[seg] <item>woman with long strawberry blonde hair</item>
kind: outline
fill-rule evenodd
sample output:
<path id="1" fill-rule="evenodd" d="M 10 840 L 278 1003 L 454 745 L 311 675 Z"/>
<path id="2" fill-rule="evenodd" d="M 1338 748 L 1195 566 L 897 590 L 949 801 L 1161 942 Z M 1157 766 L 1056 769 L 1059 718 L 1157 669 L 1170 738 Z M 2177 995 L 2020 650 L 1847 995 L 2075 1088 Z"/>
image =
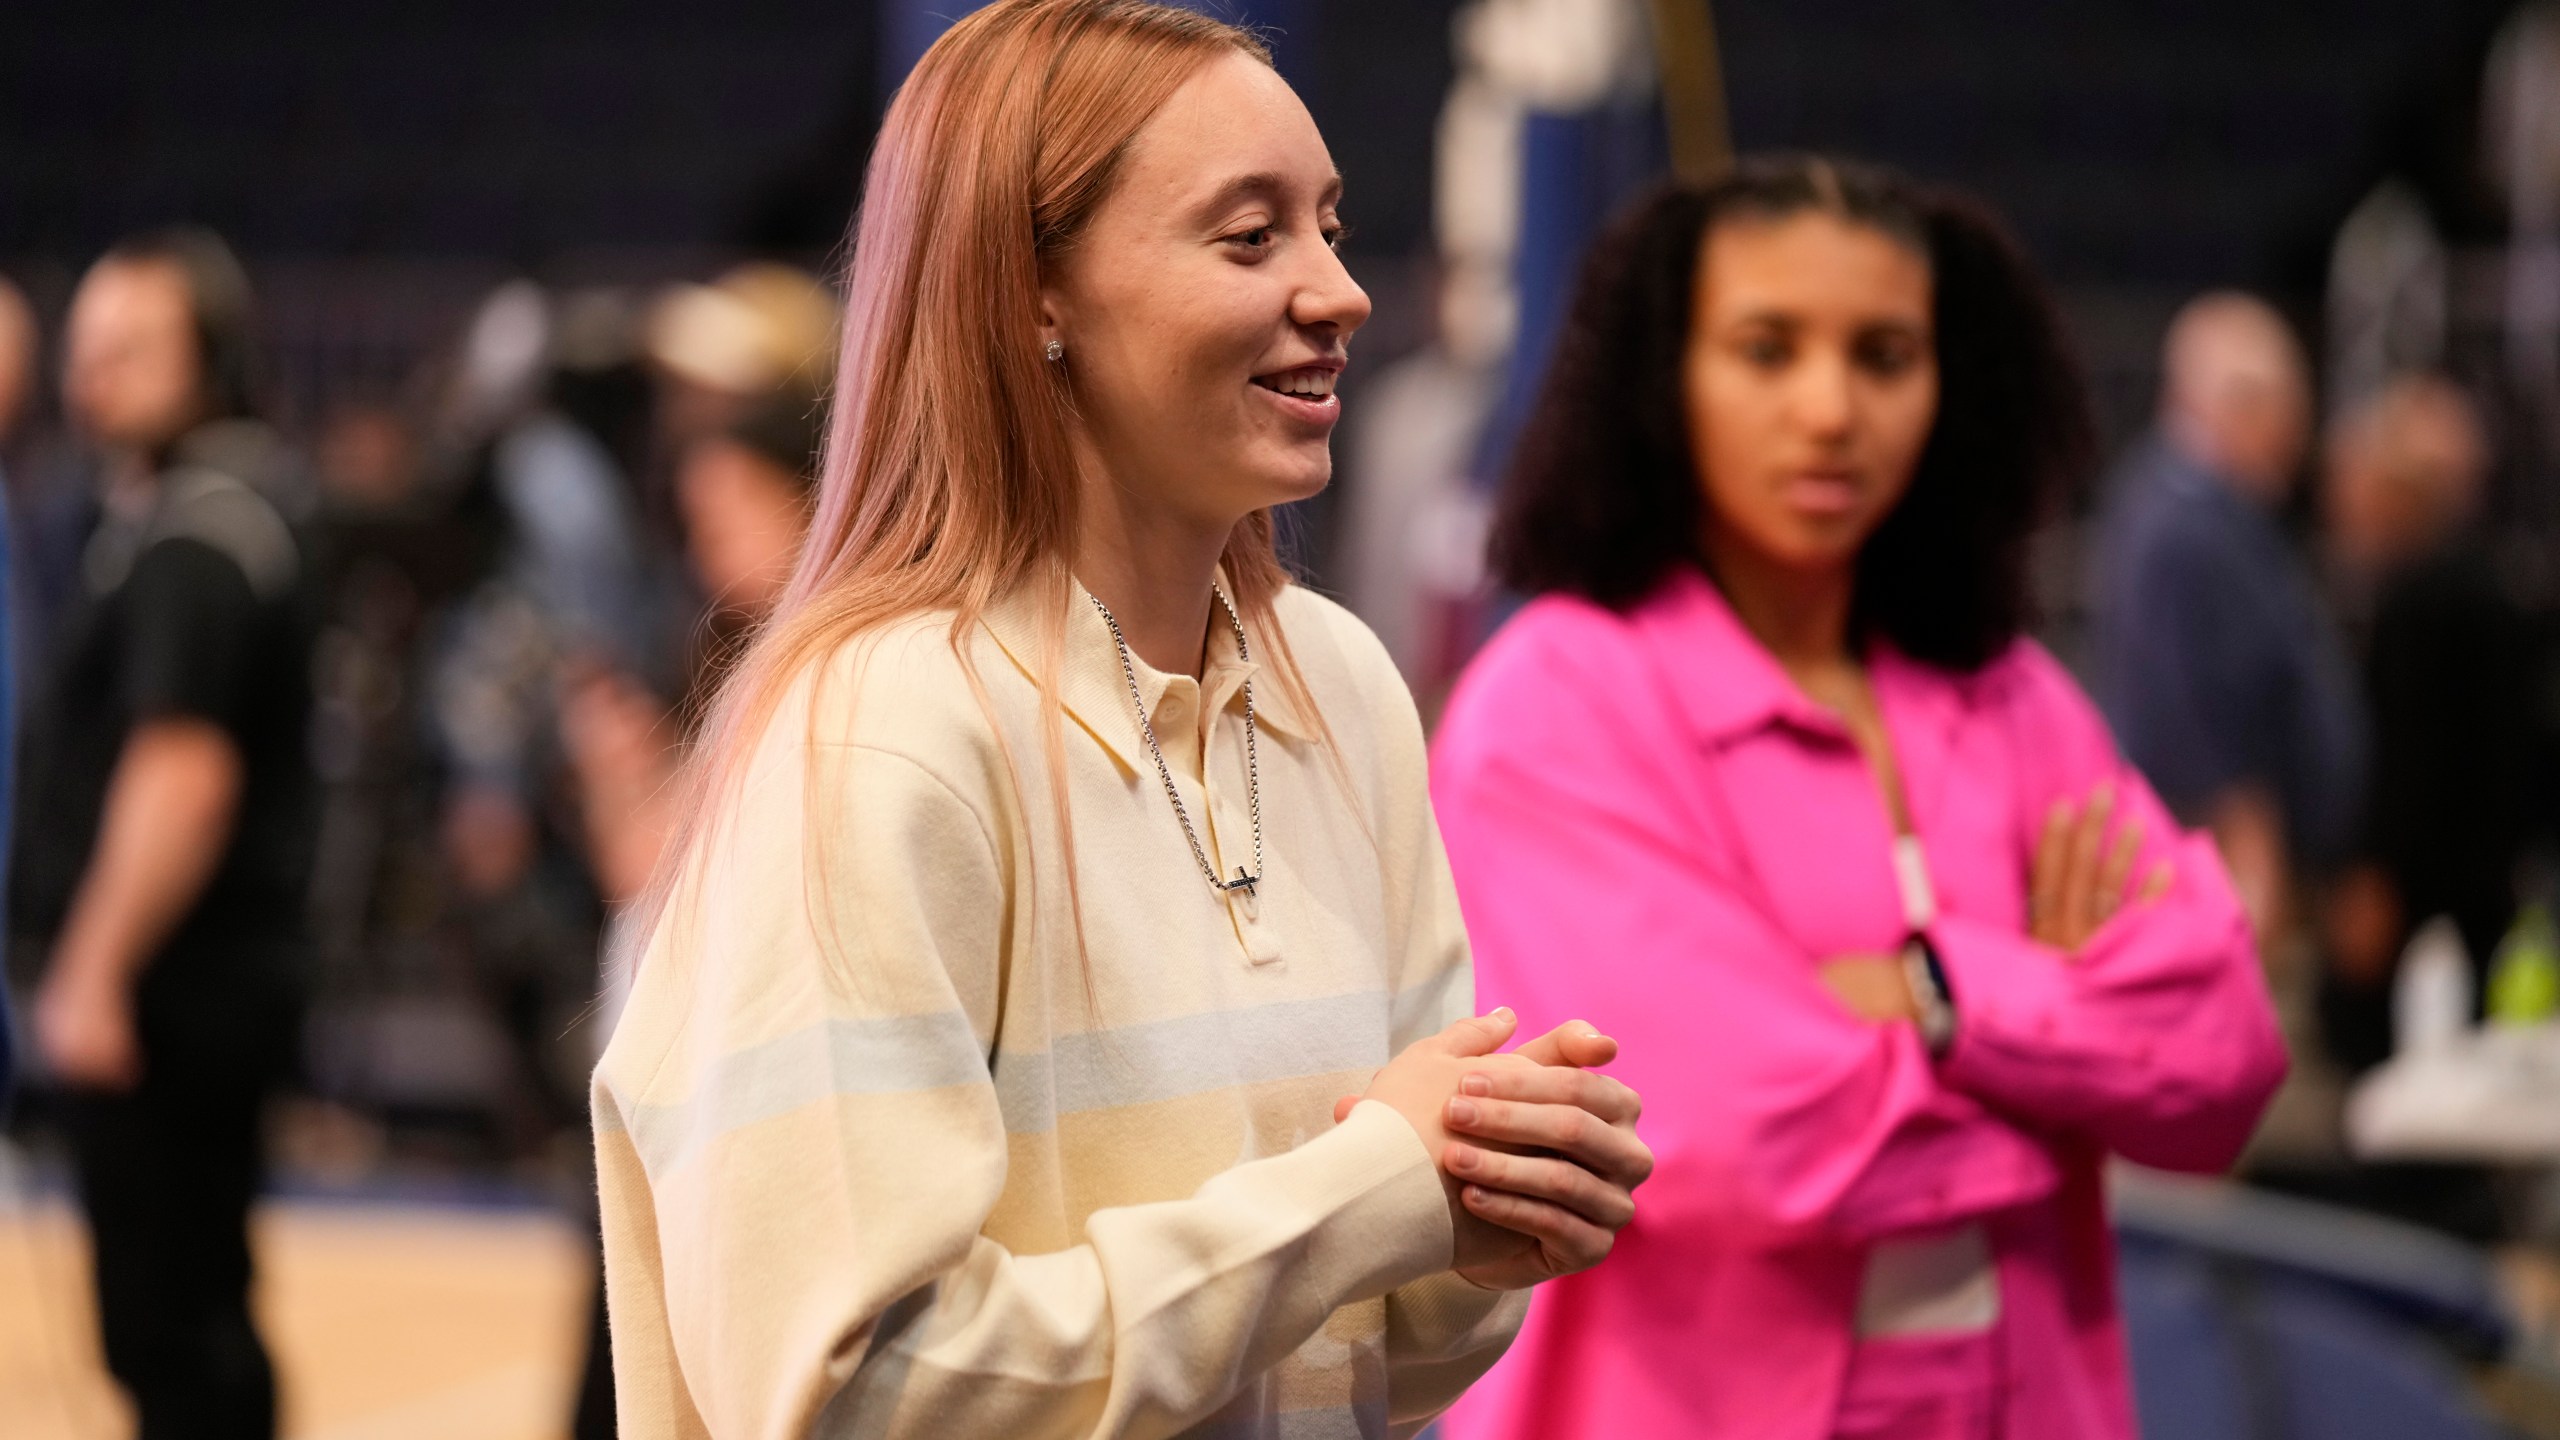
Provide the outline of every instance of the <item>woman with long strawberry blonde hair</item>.
<path id="1" fill-rule="evenodd" d="M 1374 1436 L 1415 1432 L 1502 1353 L 1533 1284 L 1605 1257 L 1649 1165 L 1627 1089 L 1592 1072 L 1616 1047 L 1577 1021 L 1507 1053 L 1509 1011 L 1478 1018 L 1455 896 L 1427 803 L 1424 745 L 1411 703 L 1377 641 L 1340 609 L 1290 584 L 1272 552 L 1270 509 L 1323 487 L 1347 341 L 1370 307 L 1337 258 L 1339 178 L 1311 121 L 1251 35 L 1185 11 L 1128 0 L 999 0 L 956 25 L 921 61 L 884 123 L 855 237 L 838 395 L 813 531 L 774 618 L 730 678 L 705 731 L 671 857 L 633 921 L 630 997 L 595 1079 L 601 1198 L 621 1423 L 625 1436 Z"/>

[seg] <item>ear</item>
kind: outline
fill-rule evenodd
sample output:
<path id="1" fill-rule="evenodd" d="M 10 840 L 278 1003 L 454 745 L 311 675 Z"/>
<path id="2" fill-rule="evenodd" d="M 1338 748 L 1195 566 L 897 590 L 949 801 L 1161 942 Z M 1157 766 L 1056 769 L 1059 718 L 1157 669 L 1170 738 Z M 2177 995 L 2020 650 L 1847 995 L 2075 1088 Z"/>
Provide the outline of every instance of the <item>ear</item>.
<path id="1" fill-rule="evenodd" d="M 1041 288 L 1036 330 L 1032 338 L 1035 353 L 1044 352 L 1051 342 L 1059 342 L 1072 350 L 1073 342 L 1067 320 L 1069 308 L 1065 295 L 1053 284 L 1045 282 Z"/>

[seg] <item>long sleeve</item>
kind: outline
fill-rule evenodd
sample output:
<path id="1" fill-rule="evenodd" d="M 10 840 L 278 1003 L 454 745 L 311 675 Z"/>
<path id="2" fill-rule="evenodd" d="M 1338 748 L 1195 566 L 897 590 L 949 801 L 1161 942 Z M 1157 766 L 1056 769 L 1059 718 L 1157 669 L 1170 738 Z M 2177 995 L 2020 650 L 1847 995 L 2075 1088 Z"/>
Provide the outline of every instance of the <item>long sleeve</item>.
<path id="1" fill-rule="evenodd" d="M 1391 1291 L 1387 1298 L 1386 1354 L 1389 1373 L 1389 1434 L 1399 1440 L 1418 1434 L 1451 1405 L 1507 1352 L 1527 1316 L 1532 1291 L 1489 1291 L 1446 1271 Z"/>
<path id="2" fill-rule="evenodd" d="M 1161 1436 L 1195 1423 L 1319 1331 L 1336 1308 L 1446 1269 L 1452 1244 L 1444 1198 L 1430 1159 L 1400 1116 L 1373 1103 L 1286 1153 L 1235 1166 L 1182 1199 L 1093 1211 L 1079 1244 L 1047 1254 L 1013 1254 L 981 1233 L 1008 1172 L 1006 1109 L 988 1062 L 1008 955 L 1008 865 L 978 813 L 941 779 L 906 756 L 854 746 L 817 745 L 818 774 L 784 763 L 750 775 L 692 891 L 680 890 L 651 947 L 596 1088 L 600 1172 L 624 1434 L 653 1438 Z M 835 796 L 863 821 L 810 836 L 807 794 Z"/>
<path id="3" fill-rule="evenodd" d="M 1444 730 L 1434 789 L 1476 952 L 1482 1000 L 1517 1007 L 1531 1032 L 1579 1014 L 1623 1041 L 1624 1057 L 1612 1071 L 1648 1098 L 1643 1130 L 1660 1163 L 1644 1198 L 1663 1225 L 1719 1227 L 1739 1240 L 1773 1244 L 1819 1237 L 1853 1241 L 1967 1217 L 2047 1195 L 2059 1177 L 2047 1151 L 2002 1118 L 1939 1085 L 1910 1027 L 1878 1027 L 1853 1019 L 1819 984 L 1816 958 L 1775 926 L 1708 864 L 1709 848 L 1665 797 L 1655 748 L 1610 731 L 1601 704 L 1572 701 L 1578 712 L 1555 724 L 1556 698 L 1531 702 L 1479 691 L 1472 701 L 1502 723 L 1456 740 Z M 1607 687 L 1557 682 L 1544 691 L 1602 695 Z"/>
<path id="4" fill-rule="evenodd" d="M 2247 919 L 2209 838 L 2180 831 L 2140 775 L 2119 759 L 2102 721 L 2049 656 L 2024 655 L 2012 718 L 2018 753 L 2037 762 L 2025 794 L 2035 813 L 2059 798 L 2084 799 L 2101 782 L 2116 788 L 2118 815 L 2143 827 L 2146 838 L 2136 877 L 2165 861 L 2175 876 L 2165 897 L 2121 910 L 2075 955 L 2066 955 L 2004 926 L 1959 914 L 1943 915 L 1931 929 L 1959 1008 L 1959 1030 L 1940 1074 L 2009 1114 L 2084 1134 L 2139 1163 L 2184 1170 L 2217 1170 L 2236 1157 L 2286 1069 L 2286 1054 L 2259 971 Z"/>

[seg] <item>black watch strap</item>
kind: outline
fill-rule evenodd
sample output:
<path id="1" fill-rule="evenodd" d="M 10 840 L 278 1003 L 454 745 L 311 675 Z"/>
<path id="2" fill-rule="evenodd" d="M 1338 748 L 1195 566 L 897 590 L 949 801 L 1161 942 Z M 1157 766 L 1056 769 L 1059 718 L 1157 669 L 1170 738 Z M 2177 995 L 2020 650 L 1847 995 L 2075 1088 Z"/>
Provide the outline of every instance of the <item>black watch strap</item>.
<path id="1" fill-rule="evenodd" d="M 1955 1037 L 1957 1018 L 1954 999 L 1938 954 L 1925 933 L 1916 932 L 1907 938 L 1900 954 L 1907 983 L 1915 1002 L 1917 1027 L 1931 1055 L 1944 1055 Z"/>

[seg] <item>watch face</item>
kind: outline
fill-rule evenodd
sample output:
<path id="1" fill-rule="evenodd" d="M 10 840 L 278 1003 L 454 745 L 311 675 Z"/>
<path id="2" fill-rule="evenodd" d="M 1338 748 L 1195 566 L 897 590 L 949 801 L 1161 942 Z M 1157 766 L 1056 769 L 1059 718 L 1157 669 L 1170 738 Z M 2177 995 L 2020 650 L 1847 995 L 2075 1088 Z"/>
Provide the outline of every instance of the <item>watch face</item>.
<path id="1" fill-rule="evenodd" d="M 1902 954 L 1907 984 L 1915 1001 L 1918 1028 L 1924 1041 L 1933 1054 L 1942 1052 L 1952 1037 L 1955 1026 L 1955 1016 L 1936 957 L 1923 937 L 1915 936 L 1904 947 Z"/>

